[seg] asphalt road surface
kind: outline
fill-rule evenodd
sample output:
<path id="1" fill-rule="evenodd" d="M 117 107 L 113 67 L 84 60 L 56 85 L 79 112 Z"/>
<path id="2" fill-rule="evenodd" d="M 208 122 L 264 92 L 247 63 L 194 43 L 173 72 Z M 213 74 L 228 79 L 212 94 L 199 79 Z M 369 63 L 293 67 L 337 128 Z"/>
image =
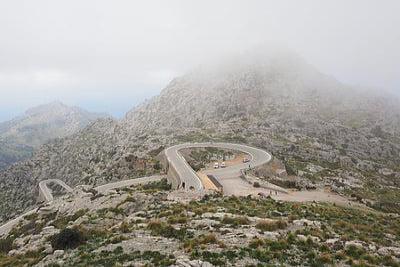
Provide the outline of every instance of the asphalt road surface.
<path id="1" fill-rule="evenodd" d="M 169 163 L 176 171 L 181 181 L 181 186 L 184 182 L 186 188 L 192 187 L 196 190 L 204 190 L 201 180 L 198 176 L 185 160 L 179 151 L 183 149 L 192 148 L 201 148 L 210 147 L 240 151 L 249 155 L 250 162 L 235 165 L 227 167 L 208 171 L 207 174 L 213 174 L 219 177 L 239 177 L 241 171 L 250 167 L 251 168 L 267 163 L 272 159 L 271 155 L 265 151 L 260 149 L 244 145 L 229 143 L 187 143 L 174 146 L 166 149 L 165 153 Z"/>
<path id="2" fill-rule="evenodd" d="M 64 182 L 58 179 L 50 179 L 48 180 L 44 180 L 39 183 L 39 190 L 42 197 L 44 198 L 45 202 L 49 202 L 53 200 L 53 198 L 52 191 L 48 188 L 47 184 L 52 183 L 58 184 L 62 187 L 68 192 L 72 192 L 74 190 Z"/>

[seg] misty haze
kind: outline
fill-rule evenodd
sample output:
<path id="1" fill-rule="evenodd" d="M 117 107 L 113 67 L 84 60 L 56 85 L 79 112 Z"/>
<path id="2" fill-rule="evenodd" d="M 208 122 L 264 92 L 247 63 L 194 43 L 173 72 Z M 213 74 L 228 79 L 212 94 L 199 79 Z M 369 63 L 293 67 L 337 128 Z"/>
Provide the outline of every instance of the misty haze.
<path id="1" fill-rule="evenodd" d="M 400 266 L 400 49 L 400 3 L 394 0 L 282 1 L 178 1 L 84 1 L 17 0 L 0 2 L 0 266 L 174 266 L 178 267 L 245 266 Z"/>

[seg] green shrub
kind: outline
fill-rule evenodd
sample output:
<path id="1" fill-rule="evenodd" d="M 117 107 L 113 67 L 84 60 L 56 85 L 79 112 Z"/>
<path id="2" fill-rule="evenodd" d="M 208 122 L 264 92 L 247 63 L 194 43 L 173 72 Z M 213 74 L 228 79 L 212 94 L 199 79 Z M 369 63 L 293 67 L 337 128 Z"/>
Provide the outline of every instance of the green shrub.
<path id="1" fill-rule="evenodd" d="M 357 246 L 350 245 L 346 250 L 346 254 L 354 259 L 360 259 L 362 255 L 364 255 L 365 252 L 364 249 L 356 247 Z"/>
<path id="2" fill-rule="evenodd" d="M 38 217 L 38 213 L 34 213 L 24 216 L 24 219 L 28 221 L 32 221 L 37 219 Z"/>
<path id="3" fill-rule="evenodd" d="M 224 216 L 223 220 L 222 218 L 222 223 L 227 224 L 234 226 L 246 225 L 250 224 L 250 223 L 249 219 L 245 216 L 236 217 L 232 217 Z"/>
<path id="4" fill-rule="evenodd" d="M 156 170 L 161 170 L 162 169 L 162 165 L 161 165 L 160 161 L 157 160 L 154 164 L 153 168 Z"/>
<path id="5" fill-rule="evenodd" d="M 262 220 L 264 221 L 260 221 L 256 224 L 256 228 L 257 228 L 263 231 L 275 231 L 281 229 L 283 229 L 287 227 L 287 222 L 282 220 L 272 221 Z"/>
<path id="6" fill-rule="evenodd" d="M 113 208 L 109 208 L 108 211 L 113 213 L 117 215 L 125 215 L 125 212 L 123 208 L 115 207 L 111 207 Z"/>
<path id="7" fill-rule="evenodd" d="M 184 244 L 184 248 L 188 251 L 192 251 L 195 248 L 201 245 L 212 244 L 220 244 L 220 247 L 225 245 L 223 243 L 218 241 L 217 237 L 213 233 L 209 233 L 211 234 L 201 235 L 192 239 L 186 240 Z"/>
<path id="8" fill-rule="evenodd" d="M 12 246 L 14 239 L 13 239 L 9 237 L 8 238 L 2 239 L 0 239 L 0 253 L 2 253 L 7 254 L 12 248 Z"/>
<path id="9" fill-rule="evenodd" d="M 317 259 L 317 263 L 320 263 L 321 265 L 326 264 L 332 264 L 333 262 L 332 256 L 328 253 L 323 253 L 319 255 Z"/>
<path id="10" fill-rule="evenodd" d="M 209 251 L 204 251 L 198 256 L 201 256 L 203 260 L 207 261 L 216 266 L 225 266 L 226 264 L 225 260 L 222 254 Z"/>
<path id="11" fill-rule="evenodd" d="M 167 191 L 171 189 L 171 184 L 168 183 L 167 179 L 163 178 L 165 179 L 161 179 L 163 180 L 147 183 L 141 186 L 143 190 L 156 191 L 160 190 L 164 191 Z"/>
<path id="12" fill-rule="evenodd" d="M 125 237 L 121 235 L 117 235 L 117 236 L 112 237 L 107 240 L 108 242 L 106 243 L 110 243 L 115 244 L 120 243 L 125 240 L 127 239 Z M 119 248 L 121 247 L 116 247 Z"/>
<path id="13" fill-rule="evenodd" d="M 66 228 L 62 230 L 61 231 L 61 232 L 51 237 L 51 244 L 54 250 L 55 249 L 73 249 L 84 243 L 86 241 L 86 237 L 84 235 L 81 231 L 77 229 Z"/>
<path id="14" fill-rule="evenodd" d="M 260 247 L 264 245 L 264 241 L 263 240 L 258 238 L 255 238 L 251 240 L 249 244 L 249 247 L 254 249 Z"/>
<path id="15" fill-rule="evenodd" d="M 124 223 L 123 221 L 119 227 L 119 230 L 123 233 L 128 233 L 131 231 L 130 228 L 129 222 L 128 224 L 125 220 Z"/>
<path id="16" fill-rule="evenodd" d="M 213 244 L 218 243 L 218 241 L 215 235 L 215 234 L 210 233 L 200 237 L 199 239 L 199 243 L 202 244 Z"/>
<path id="17" fill-rule="evenodd" d="M 159 236 L 163 236 L 169 238 L 175 238 L 181 240 L 182 240 L 186 237 L 188 233 L 187 233 L 186 229 L 182 228 L 180 229 L 176 229 L 169 224 L 158 220 L 154 220 L 148 223 L 147 229 L 151 231 L 152 235 Z"/>
<path id="18" fill-rule="evenodd" d="M 188 218 L 186 216 L 182 215 L 174 216 L 173 215 L 168 217 L 168 223 L 173 224 L 178 224 L 176 223 L 184 224 L 188 222 Z"/>

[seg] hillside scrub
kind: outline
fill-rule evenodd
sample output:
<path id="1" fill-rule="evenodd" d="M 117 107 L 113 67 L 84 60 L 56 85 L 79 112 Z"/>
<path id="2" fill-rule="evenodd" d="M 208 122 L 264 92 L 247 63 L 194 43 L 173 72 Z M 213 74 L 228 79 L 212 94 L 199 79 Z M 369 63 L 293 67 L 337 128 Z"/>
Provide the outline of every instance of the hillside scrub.
<path id="1" fill-rule="evenodd" d="M 73 228 L 66 228 L 62 230 L 61 231 L 61 232 L 51 237 L 51 244 L 54 249 L 58 249 L 62 250 L 67 249 L 73 249 L 84 243 L 86 241 L 86 237 L 83 232 L 77 229 Z"/>

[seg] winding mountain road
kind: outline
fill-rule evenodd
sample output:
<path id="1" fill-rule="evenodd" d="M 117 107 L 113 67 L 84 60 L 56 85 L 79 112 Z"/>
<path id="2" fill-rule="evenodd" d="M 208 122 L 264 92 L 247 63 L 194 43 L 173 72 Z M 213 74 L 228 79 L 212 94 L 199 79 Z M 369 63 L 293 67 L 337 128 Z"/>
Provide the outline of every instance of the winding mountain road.
<path id="1" fill-rule="evenodd" d="M 47 179 L 49 180 L 44 180 L 39 183 L 39 194 L 43 199 L 45 202 L 49 202 L 53 200 L 54 198 L 52 194 L 52 191 L 48 188 L 48 184 L 52 184 L 51 183 L 60 185 L 63 188 L 69 193 L 73 191 L 73 189 L 64 182 L 58 179 Z"/>
<path id="2" fill-rule="evenodd" d="M 229 167 L 212 170 L 207 172 L 207 174 L 213 174 L 221 177 L 230 176 L 240 176 L 241 169 L 242 170 L 259 166 L 269 162 L 273 158 L 270 154 L 263 150 L 256 148 L 244 145 L 229 143 L 217 143 L 208 142 L 204 143 L 189 143 L 173 146 L 165 150 L 165 154 L 170 168 L 173 168 L 177 174 L 180 181 L 178 188 L 192 189 L 197 190 L 204 190 L 204 187 L 200 178 L 189 165 L 182 155 L 179 151 L 183 149 L 196 148 L 204 148 L 209 147 L 239 151 L 248 154 L 250 161 L 246 163 L 237 164 Z"/>
<path id="3" fill-rule="evenodd" d="M 173 146 L 165 150 L 165 154 L 170 168 L 173 168 L 178 176 L 180 183 L 179 188 L 192 189 L 202 191 L 204 188 L 202 181 L 190 166 L 179 151 L 188 148 L 201 148 L 210 147 L 240 151 L 249 155 L 250 162 L 235 165 L 220 169 L 213 170 L 208 172 L 221 177 L 240 175 L 240 171 L 251 167 L 255 167 L 269 162 L 272 158 L 270 154 L 260 149 L 238 144 L 224 143 L 187 143 Z M 145 177 L 115 182 L 99 186 L 94 188 L 99 192 L 103 192 L 114 189 L 161 180 L 163 176 L 148 176 L 150 177 Z M 39 194 L 47 204 L 48 203 L 52 202 L 54 198 L 51 189 L 48 188 L 48 184 L 57 184 L 64 188 L 69 193 L 74 190 L 64 182 L 57 179 L 50 179 L 48 180 L 44 180 L 39 183 Z M 14 219 L 1 226 L 0 227 L 0 236 L 3 236 L 9 233 L 14 226 L 18 224 L 25 216 L 35 213 L 39 209 L 33 209 Z"/>
<path id="4" fill-rule="evenodd" d="M 53 198 L 52 191 L 48 188 L 48 184 L 52 183 L 57 184 L 58 184 L 65 189 L 69 193 L 73 191 L 73 189 L 64 182 L 58 179 L 47 179 L 49 180 L 44 180 L 39 183 L 39 196 L 42 197 L 45 202 L 49 202 L 53 201 L 54 197 Z M 13 227 L 19 223 L 23 218 L 36 212 L 37 210 L 38 209 L 33 209 L 21 215 L 14 219 L 9 221 L 0 227 L 0 236 L 6 235 L 7 234 L 11 231 Z"/>

